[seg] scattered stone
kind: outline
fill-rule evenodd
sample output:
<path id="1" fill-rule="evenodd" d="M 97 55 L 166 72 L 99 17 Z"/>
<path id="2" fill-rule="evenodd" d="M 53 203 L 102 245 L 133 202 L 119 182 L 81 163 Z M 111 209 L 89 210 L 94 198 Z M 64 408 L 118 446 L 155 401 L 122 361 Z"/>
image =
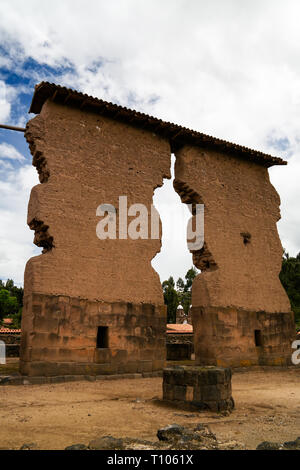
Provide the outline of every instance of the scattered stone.
<path id="1" fill-rule="evenodd" d="M 156 448 L 156 443 L 151 442 L 149 441 L 131 438 L 124 438 L 123 440 L 125 448 L 125 450 L 152 450 Z"/>
<path id="2" fill-rule="evenodd" d="M 157 436 L 160 441 L 167 441 L 174 440 L 174 438 L 179 438 L 183 435 L 184 431 L 183 427 L 177 424 L 171 424 L 173 425 L 169 425 L 164 428 L 158 430 L 157 432 Z"/>
<path id="3" fill-rule="evenodd" d="M 82 444 L 74 444 L 76 445 L 69 446 L 64 449 L 66 450 L 75 451 L 88 450 L 88 447 L 86 445 Z"/>
<path id="4" fill-rule="evenodd" d="M 35 443 L 26 443 L 21 446 L 20 450 L 36 450 L 37 448 L 37 444 Z"/>
<path id="5" fill-rule="evenodd" d="M 193 428 L 188 428 L 178 424 L 172 424 L 158 430 L 157 433 L 158 441 L 152 442 L 134 438 L 117 438 L 110 436 L 106 436 L 95 439 L 90 442 L 88 446 L 84 444 L 76 444 L 65 448 L 65 450 L 161 450 L 245 450 L 246 444 L 234 440 L 222 441 L 218 441 L 215 435 L 206 424 L 199 423 Z M 266 441 L 262 442 L 257 446 L 256 450 L 293 450 L 300 449 L 300 436 L 293 441 L 289 441 L 282 444 L 281 443 Z M 31 450 L 37 447 L 33 442 L 32 444 L 24 444 L 20 450 Z"/>
<path id="6" fill-rule="evenodd" d="M 300 438 L 299 436 L 296 440 L 292 441 L 288 441 L 283 443 L 284 450 L 285 449 L 291 450 L 295 450 L 299 449 L 300 451 Z"/>
<path id="7" fill-rule="evenodd" d="M 130 446 L 126 447 L 125 451 L 126 450 L 132 450 L 136 451 L 141 450 L 153 450 L 154 448 L 153 443 L 150 443 L 150 445 L 146 445 L 138 442 L 134 443 L 133 442 Z"/>
<path id="8" fill-rule="evenodd" d="M 194 431 L 204 431 L 206 429 L 204 425 L 202 423 L 198 423 L 194 429 Z"/>
<path id="9" fill-rule="evenodd" d="M 215 450 L 219 449 L 218 442 L 215 435 L 211 431 L 208 426 L 198 423 L 194 429 L 185 427 L 177 424 L 172 424 L 158 430 L 157 435 L 158 439 L 156 442 L 152 442 L 134 438 L 124 438 L 120 439 L 110 436 L 106 436 L 95 439 L 90 442 L 88 446 L 81 444 L 77 444 L 66 447 L 66 450 L 206 450 L 204 449 Z M 230 442 L 227 446 L 223 443 L 223 448 L 236 448 L 238 444 Z"/>
<path id="10" fill-rule="evenodd" d="M 124 450 L 124 444 L 122 439 L 115 438 L 111 436 L 105 436 L 91 441 L 88 446 L 90 450 Z"/>
<path id="11" fill-rule="evenodd" d="M 193 429 L 186 428 L 177 424 L 173 424 L 159 430 L 158 431 L 157 435 L 160 441 L 159 446 L 160 449 L 180 450 L 194 450 L 207 448 L 212 449 L 218 449 L 218 443 L 216 437 L 206 425 L 199 424 Z"/>
<path id="12" fill-rule="evenodd" d="M 218 445 L 219 450 L 241 450 L 245 449 L 245 445 L 244 444 L 237 441 L 228 441 L 226 442 L 219 442 Z"/>
<path id="13" fill-rule="evenodd" d="M 200 435 L 201 434 L 194 433 L 191 431 L 185 429 L 184 432 L 185 433 L 181 436 L 180 441 L 181 443 L 185 443 L 193 441 L 201 441 L 202 439 Z"/>
<path id="14" fill-rule="evenodd" d="M 279 450 L 281 448 L 281 444 L 273 442 L 265 441 L 264 441 L 257 446 L 256 450 Z"/>
<path id="15" fill-rule="evenodd" d="M 215 441 L 217 441 L 217 439 L 215 435 L 207 425 L 204 425 L 200 423 L 194 428 L 194 431 L 206 439 L 211 439 Z"/>

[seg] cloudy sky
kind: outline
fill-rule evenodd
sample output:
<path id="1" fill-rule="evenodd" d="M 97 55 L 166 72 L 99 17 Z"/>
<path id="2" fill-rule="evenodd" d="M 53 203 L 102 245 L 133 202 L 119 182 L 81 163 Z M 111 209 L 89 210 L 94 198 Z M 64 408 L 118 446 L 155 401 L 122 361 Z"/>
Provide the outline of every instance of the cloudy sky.
<path id="1" fill-rule="evenodd" d="M 300 251 L 300 216 L 298 208 L 300 195 L 300 0 L 146 0 L 52 0 L 48 2 L 33 0 L 0 0 L 0 123 L 23 126 L 31 117 L 28 112 L 34 85 L 43 80 L 51 81 L 215 136 L 288 159 L 288 167 L 275 167 L 270 170 L 271 180 L 281 197 L 282 220 L 277 224 L 283 245 L 292 256 Z M 30 188 L 39 182 L 25 140 L 21 133 L 0 130 L 0 279 L 12 278 L 22 285 L 24 267 L 27 259 L 41 251 L 32 244 L 33 234 L 26 226 L 26 214 Z M 183 276 L 192 263 L 184 238 L 184 226 L 187 215 L 172 187 L 172 182 L 168 181 L 155 193 L 155 203 L 163 218 L 164 237 L 162 250 L 153 263 L 163 280 L 172 274 L 176 278 Z M 177 212 L 179 223 L 175 226 L 176 238 L 169 241 L 173 221 L 167 220 L 167 207 L 171 205 Z"/>

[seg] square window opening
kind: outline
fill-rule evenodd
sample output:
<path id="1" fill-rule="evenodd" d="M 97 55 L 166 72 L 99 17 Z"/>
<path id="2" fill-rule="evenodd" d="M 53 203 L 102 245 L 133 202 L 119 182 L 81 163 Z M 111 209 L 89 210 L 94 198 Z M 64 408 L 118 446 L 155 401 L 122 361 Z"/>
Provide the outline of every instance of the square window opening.
<path id="1" fill-rule="evenodd" d="M 97 335 L 97 349 L 109 348 L 108 333 L 108 327 L 103 326 L 99 326 L 98 328 Z"/>

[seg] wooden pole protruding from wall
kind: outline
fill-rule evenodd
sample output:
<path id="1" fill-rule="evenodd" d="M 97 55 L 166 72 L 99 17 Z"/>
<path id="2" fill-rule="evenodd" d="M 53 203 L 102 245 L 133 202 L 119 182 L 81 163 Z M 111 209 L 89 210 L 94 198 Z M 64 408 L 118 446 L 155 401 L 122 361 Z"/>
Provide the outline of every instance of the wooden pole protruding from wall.
<path id="1" fill-rule="evenodd" d="M 10 130 L 21 132 L 23 132 L 24 133 L 26 129 L 24 128 L 13 126 L 6 125 L 0 124 L 0 128 Z"/>

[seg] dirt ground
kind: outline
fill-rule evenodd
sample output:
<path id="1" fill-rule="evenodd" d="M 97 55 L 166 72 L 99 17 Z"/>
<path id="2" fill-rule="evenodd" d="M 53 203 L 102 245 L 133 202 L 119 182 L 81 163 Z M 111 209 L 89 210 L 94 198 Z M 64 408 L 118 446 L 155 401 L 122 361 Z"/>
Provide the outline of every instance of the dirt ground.
<path id="1" fill-rule="evenodd" d="M 162 379 L 158 378 L 88 382 L 71 382 L 66 384 L 15 386 L 0 386 L 0 449 L 19 449 L 24 443 L 35 443 L 38 449 L 63 449 L 67 446 L 77 443 L 88 444 L 90 440 L 109 434 L 115 437 L 128 437 L 155 441 L 157 430 L 166 425 L 174 423 L 190 426 L 200 423 L 208 424 L 220 442 L 236 441 L 243 445 L 245 449 L 255 449 L 258 444 L 265 440 L 279 442 L 296 439 L 300 434 L 300 368 L 281 370 L 237 372 L 233 375 L 233 392 L 236 408 L 232 414 L 226 417 L 215 413 L 188 411 L 164 404 L 161 400 L 162 394 Z"/>

